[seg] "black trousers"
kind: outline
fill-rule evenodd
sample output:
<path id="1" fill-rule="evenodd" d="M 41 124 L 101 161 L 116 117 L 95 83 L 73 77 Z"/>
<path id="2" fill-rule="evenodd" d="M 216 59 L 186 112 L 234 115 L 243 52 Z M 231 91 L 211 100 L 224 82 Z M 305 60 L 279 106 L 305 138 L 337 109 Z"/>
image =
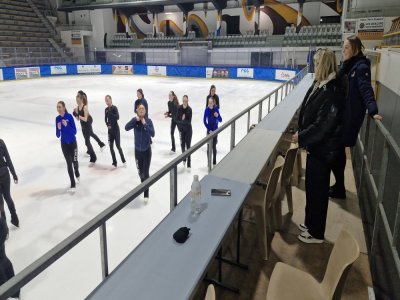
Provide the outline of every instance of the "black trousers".
<path id="1" fill-rule="evenodd" d="M 61 144 L 62 151 L 64 155 L 67 164 L 68 172 L 70 178 L 71 184 L 71 188 L 76 187 L 76 184 L 74 175 L 74 171 L 75 173 L 76 178 L 80 178 L 78 159 L 78 153 L 77 142 L 73 142 L 75 143 L 67 144 Z"/>
<path id="2" fill-rule="evenodd" d="M 15 205 L 11 196 L 10 188 L 11 182 L 10 175 L 7 167 L 2 167 L 0 170 L 0 208 L 3 212 L 4 210 L 4 200 L 5 200 L 11 215 L 16 215 L 16 212 Z"/>
<path id="3" fill-rule="evenodd" d="M 305 186 L 306 190 L 305 226 L 307 226 L 311 235 L 315 238 L 320 239 L 324 239 L 324 235 L 326 224 L 327 213 L 329 200 L 329 186 L 330 180 L 331 164 L 311 154 L 307 154 Z"/>
<path id="4" fill-rule="evenodd" d="M 105 145 L 100 139 L 93 131 L 93 129 L 91 129 L 90 137 L 91 137 L 98 143 L 99 147 L 104 147 Z"/>
<path id="5" fill-rule="evenodd" d="M 87 149 L 87 153 L 89 154 L 90 158 L 90 162 L 94 163 L 97 159 L 97 157 L 95 153 L 92 145 L 90 141 L 90 138 L 93 133 L 92 127 L 90 126 L 84 126 L 86 127 L 82 127 L 82 131 Z"/>
<path id="6" fill-rule="evenodd" d="M 114 141 L 115 143 L 120 155 L 122 163 L 125 163 L 126 161 L 124 156 L 123 151 L 120 144 L 120 130 L 118 129 L 116 130 L 109 130 L 108 133 L 108 137 L 110 150 L 112 157 L 113 165 L 117 166 L 117 162 L 115 153 L 114 148 Z"/>
<path id="7" fill-rule="evenodd" d="M 213 159 L 212 157 L 213 161 L 213 164 L 216 165 L 217 149 L 218 138 L 217 136 L 213 138 L 213 147 L 212 151 L 213 153 L 212 152 Z M 209 144 L 207 144 L 207 158 L 208 156 L 209 148 Z"/>
<path id="8" fill-rule="evenodd" d="M 345 192 L 345 177 L 344 175 L 346 163 L 346 154 L 345 149 L 343 146 L 338 154 L 338 157 L 334 164 L 332 164 L 332 171 L 335 177 L 335 182 L 336 180 L 334 187 L 335 191 L 340 192 Z"/>
<path id="9" fill-rule="evenodd" d="M 171 125 L 170 129 L 171 141 L 172 146 L 171 150 L 174 151 L 176 150 L 175 140 L 174 133 L 175 135 L 175 130 L 177 126 L 177 123 L 173 120 L 171 120 Z"/>
<path id="10" fill-rule="evenodd" d="M 135 150 L 135 158 L 137 167 L 141 181 L 142 182 L 149 178 L 149 172 L 152 155 L 151 147 L 145 151 L 141 151 Z M 149 197 L 149 190 L 145 190 L 144 193 L 144 197 L 147 198 Z"/>
<path id="11" fill-rule="evenodd" d="M 13 266 L 11 262 L 7 256 L 5 254 L 4 245 L 3 243 L 2 249 L 0 251 L 3 252 L 0 259 L 0 285 L 2 285 L 10 279 L 15 276 Z M 20 295 L 20 291 L 18 291 L 11 297 L 15 298 L 19 298 Z"/>
<path id="12" fill-rule="evenodd" d="M 192 129 L 191 129 L 187 131 L 180 131 L 181 148 L 182 152 L 183 153 L 191 147 L 192 133 Z M 188 156 L 188 167 L 191 167 L 191 158 L 192 157 Z M 185 159 L 184 161 L 186 161 Z"/>

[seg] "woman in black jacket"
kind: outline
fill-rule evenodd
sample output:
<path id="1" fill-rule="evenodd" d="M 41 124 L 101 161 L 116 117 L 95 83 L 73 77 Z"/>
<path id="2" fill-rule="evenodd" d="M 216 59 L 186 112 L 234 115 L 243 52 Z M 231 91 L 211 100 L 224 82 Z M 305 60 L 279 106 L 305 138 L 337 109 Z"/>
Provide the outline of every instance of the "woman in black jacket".
<path id="1" fill-rule="evenodd" d="M 171 118 L 171 125 L 170 130 L 172 149 L 171 147 L 171 152 L 176 152 L 175 139 L 174 135 L 177 124 L 177 116 L 179 105 L 179 101 L 174 91 L 170 91 L 169 96 L 168 107 L 168 111 L 163 114 L 167 118 Z"/>
<path id="2" fill-rule="evenodd" d="M 345 41 L 342 51 L 344 62 L 339 72 L 339 76 L 346 82 L 347 88 L 347 94 L 345 103 L 345 113 L 343 143 L 337 160 L 334 165 L 332 170 L 335 176 L 336 181 L 335 185 L 331 187 L 329 193 L 330 197 L 335 198 L 346 199 L 344 180 L 344 173 L 346 161 L 345 147 L 353 147 L 356 143 L 357 137 L 365 116 L 366 109 L 368 112 L 369 116 L 380 121 L 382 118 L 378 113 L 378 108 L 375 99 L 371 83 L 371 72 L 370 61 L 362 54 L 363 46 L 360 39 L 356 36 L 350 36 Z"/>
<path id="3" fill-rule="evenodd" d="M 10 279 L 15 275 L 12 263 L 11 262 L 6 255 L 5 248 L 5 242 L 8 236 L 9 230 L 7 226 L 6 221 L 2 216 L 0 219 L 0 286 L 2 285 Z M 18 291 L 13 295 L 11 296 L 14 298 L 19 298 L 20 296 L 20 291 Z"/>
<path id="4" fill-rule="evenodd" d="M 10 189 L 11 182 L 10 177 L 10 171 L 13 178 L 14 183 L 17 184 L 18 182 L 18 178 L 11 159 L 8 151 L 6 145 L 2 139 L 0 139 L 0 203 L 1 217 L 6 219 L 6 213 L 5 215 L 3 196 L 11 214 L 11 222 L 14 226 L 19 227 L 19 220 L 16 212 L 15 205 L 11 196 Z"/>
<path id="5" fill-rule="evenodd" d="M 180 133 L 181 145 L 182 153 L 191 148 L 192 132 L 192 127 L 191 123 L 192 117 L 192 110 L 188 103 L 189 101 L 187 95 L 184 95 L 182 101 L 182 105 L 179 106 L 177 117 L 178 127 Z M 191 169 L 191 158 L 189 155 L 187 162 L 187 167 Z M 182 162 L 186 165 L 186 159 Z"/>
<path id="6" fill-rule="evenodd" d="M 206 98 L 206 108 L 207 108 L 209 104 L 209 100 L 212 96 L 213 100 L 214 98 L 215 106 L 217 106 L 219 110 L 220 108 L 220 102 L 219 97 L 216 93 L 216 87 L 215 85 L 211 85 L 209 93 Z"/>
<path id="7" fill-rule="evenodd" d="M 302 241 L 306 243 L 322 243 L 324 238 L 329 196 L 328 197 L 329 188 L 330 174 L 333 163 L 339 154 L 343 132 L 343 121 L 345 94 L 344 88 L 340 80 L 336 76 L 337 67 L 335 54 L 330 50 L 325 49 L 318 51 L 315 58 L 316 64 L 316 68 L 315 81 L 307 93 L 301 107 L 299 118 L 299 130 L 293 137 L 293 141 L 299 143 L 299 147 L 307 149 L 306 178 L 306 196 L 305 223 L 299 225 L 299 229 L 303 232 L 297 237 Z"/>

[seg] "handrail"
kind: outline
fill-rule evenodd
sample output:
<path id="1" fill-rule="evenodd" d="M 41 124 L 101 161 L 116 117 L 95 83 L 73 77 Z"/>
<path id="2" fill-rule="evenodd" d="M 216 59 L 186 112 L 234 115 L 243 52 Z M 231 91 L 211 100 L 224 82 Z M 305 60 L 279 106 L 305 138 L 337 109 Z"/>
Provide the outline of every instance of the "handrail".
<path id="1" fill-rule="evenodd" d="M 258 122 L 261 120 L 262 110 L 262 103 L 268 98 L 268 113 L 270 110 L 270 103 L 273 96 L 275 96 L 275 108 L 278 103 L 279 90 L 281 93 L 281 101 L 308 72 L 307 66 L 292 78 L 284 83 L 280 86 L 236 115 L 214 132 L 208 135 L 182 154 L 177 157 L 155 173 L 145 181 L 137 186 L 113 204 L 58 244 L 20 272 L 0 287 L 0 299 L 10 297 L 60 258 L 97 229 L 99 228 L 100 232 L 100 241 L 103 279 L 108 276 L 108 260 L 107 253 L 106 222 L 112 217 L 135 199 L 157 181 L 168 173 L 170 173 L 171 196 L 170 203 L 171 210 L 173 210 L 177 204 L 177 166 L 190 155 L 205 145 L 213 143 L 213 138 L 228 128 L 232 127 L 231 136 L 231 151 L 235 145 L 235 124 L 237 120 L 246 114 L 248 115 L 247 125 L 250 121 L 250 113 L 253 108 L 259 106 Z M 211 160 L 209 160 L 209 172 L 211 169 Z M 213 147 L 209 147 L 209 156 Z"/>

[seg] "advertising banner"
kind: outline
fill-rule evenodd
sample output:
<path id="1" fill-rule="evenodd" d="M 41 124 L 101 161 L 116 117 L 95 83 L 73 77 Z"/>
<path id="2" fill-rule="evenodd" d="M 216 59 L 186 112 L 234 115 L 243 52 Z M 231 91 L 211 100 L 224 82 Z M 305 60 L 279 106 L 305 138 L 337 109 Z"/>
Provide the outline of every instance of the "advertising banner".
<path id="1" fill-rule="evenodd" d="M 51 75 L 66 75 L 67 73 L 67 69 L 66 65 L 61 65 L 59 66 L 51 66 Z"/>
<path id="2" fill-rule="evenodd" d="M 367 18 L 360 18 L 358 21 L 358 36 L 363 40 L 378 40 L 383 38 L 384 26 L 384 17 L 369 17 Z"/>
<path id="3" fill-rule="evenodd" d="M 212 77 L 213 78 L 229 78 L 229 70 L 225 68 L 213 68 Z"/>
<path id="4" fill-rule="evenodd" d="M 3 71 L 4 70 L 0 69 L 0 81 L 1 81 L 5 80 L 3 78 Z"/>
<path id="5" fill-rule="evenodd" d="M 147 66 L 147 69 L 148 75 L 153 76 L 167 76 L 166 66 Z"/>
<path id="6" fill-rule="evenodd" d="M 240 78 L 249 78 L 253 79 L 254 77 L 254 69 L 252 68 L 237 68 L 237 77 Z"/>
<path id="7" fill-rule="evenodd" d="M 285 81 L 289 80 L 296 75 L 296 72 L 291 70 L 282 70 L 279 69 L 275 70 L 275 79 L 278 80 Z"/>
<path id="8" fill-rule="evenodd" d="M 206 70 L 206 78 L 212 78 L 214 68 L 210 67 L 207 67 Z"/>
<path id="9" fill-rule="evenodd" d="M 133 75 L 134 73 L 133 66 L 131 65 L 113 65 L 112 68 L 112 74 L 117 75 Z"/>
<path id="10" fill-rule="evenodd" d="M 80 74 L 97 74 L 101 73 L 101 65 L 77 65 L 77 73 Z"/>
<path id="11" fill-rule="evenodd" d="M 26 68 L 15 68 L 15 78 L 18 80 L 22 79 L 39 78 L 40 76 L 40 68 L 38 67 L 28 67 Z"/>

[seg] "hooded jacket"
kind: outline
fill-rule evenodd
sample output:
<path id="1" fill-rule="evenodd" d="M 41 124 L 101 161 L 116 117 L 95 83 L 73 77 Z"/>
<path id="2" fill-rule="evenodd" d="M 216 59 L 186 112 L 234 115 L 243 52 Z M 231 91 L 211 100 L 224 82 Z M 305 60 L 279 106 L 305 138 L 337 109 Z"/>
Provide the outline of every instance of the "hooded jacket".
<path id="1" fill-rule="evenodd" d="M 365 115 L 366 110 L 368 110 L 368 114 L 372 117 L 378 113 L 378 108 L 376 103 L 373 89 L 371 83 L 371 65 L 369 60 L 363 55 L 358 55 L 344 62 L 339 72 L 339 76 L 346 82 L 347 88 L 344 123 L 344 131 L 343 140 L 344 146 L 351 147 L 355 145 L 359 131 L 362 125 Z"/>
<path id="2" fill-rule="evenodd" d="M 329 81 L 316 86 L 316 81 L 310 88 L 305 97 L 300 110 L 299 121 L 299 135 L 298 140 L 300 148 L 306 148 L 308 152 L 328 162 L 334 161 L 341 147 L 341 143 L 343 136 L 343 124 L 345 97 L 345 89 L 341 80 L 337 78 L 334 78 Z"/>
<path id="3" fill-rule="evenodd" d="M 134 129 L 135 143 L 135 150 L 140 152 L 144 152 L 150 148 L 152 143 L 152 139 L 155 135 L 155 131 L 151 119 L 145 118 L 145 124 L 142 124 L 142 122 L 137 120 L 135 116 L 134 118 L 126 124 L 125 129 L 127 131 Z"/>
<path id="4" fill-rule="evenodd" d="M 76 142 L 76 135 L 77 131 L 74 119 L 73 119 L 72 115 L 67 112 L 66 111 L 63 117 L 60 115 L 56 117 L 56 134 L 57 138 L 61 138 L 61 143 L 64 144 L 70 144 Z M 59 130 L 57 124 L 62 122 L 63 119 L 67 122 L 67 126 L 65 126 L 61 124 L 61 130 Z"/>

